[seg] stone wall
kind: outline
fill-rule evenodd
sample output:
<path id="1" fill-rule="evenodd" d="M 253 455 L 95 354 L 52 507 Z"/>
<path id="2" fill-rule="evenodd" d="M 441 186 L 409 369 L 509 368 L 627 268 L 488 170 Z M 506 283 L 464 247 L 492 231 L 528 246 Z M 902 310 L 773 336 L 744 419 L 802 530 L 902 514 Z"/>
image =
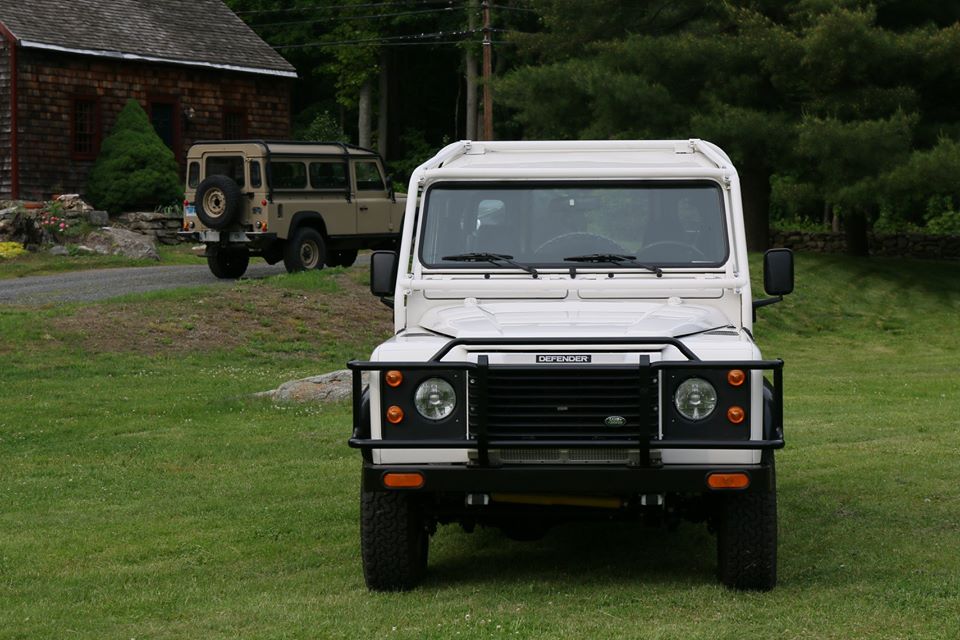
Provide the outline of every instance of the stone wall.
<path id="1" fill-rule="evenodd" d="M 145 212 L 133 212 L 121 214 L 116 220 L 118 225 L 140 234 L 154 237 L 159 242 L 165 244 L 177 244 L 180 240 L 177 234 L 181 226 L 183 218 L 181 213 Z"/>
<path id="2" fill-rule="evenodd" d="M 42 200 L 56 193 L 82 193 L 95 158 L 79 158 L 72 152 L 74 100 L 95 100 L 101 139 L 109 133 L 119 112 L 129 99 L 136 99 L 149 113 L 151 103 L 173 102 L 173 136 L 178 140 L 174 150 L 182 168 L 186 151 L 194 141 L 202 139 L 224 139 L 225 112 L 234 111 L 243 119 L 240 128 L 247 138 L 287 138 L 290 134 L 290 81 L 270 76 L 139 62 L 106 60 L 101 58 L 34 50 L 20 50 L 18 57 L 19 76 L 20 166 L 20 191 L 23 199 Z"/>
<path id="3" fill-rule="evenodd" d="M 869 234 L 870 254 L 876 256 L 927 259 L 960 259 L 960 236 L 938 236 L 919 234 L 907 234 L 893 235 Z M 843 233 L 784 231 L 772 230 L 771 235 L 771 246 L 789 248 L 800 252 L 845 253 L 846 243 Z"/>

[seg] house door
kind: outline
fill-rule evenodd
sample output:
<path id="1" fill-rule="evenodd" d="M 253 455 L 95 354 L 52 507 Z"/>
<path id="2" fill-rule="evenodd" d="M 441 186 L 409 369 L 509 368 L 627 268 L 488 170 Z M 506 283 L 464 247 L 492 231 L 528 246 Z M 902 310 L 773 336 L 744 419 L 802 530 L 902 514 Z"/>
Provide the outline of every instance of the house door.
<path id="1" fill-rule="evenodd" d="M 160 138 L 174 153 L 179 158 L 178 150 L 179 140 L 179 132 L 176 119 L 177 112 L 176 107 L 176 103 L 171 101 L 157 101 L 150 103 L 150 109 L 149 113 L 152 125 Z"/>

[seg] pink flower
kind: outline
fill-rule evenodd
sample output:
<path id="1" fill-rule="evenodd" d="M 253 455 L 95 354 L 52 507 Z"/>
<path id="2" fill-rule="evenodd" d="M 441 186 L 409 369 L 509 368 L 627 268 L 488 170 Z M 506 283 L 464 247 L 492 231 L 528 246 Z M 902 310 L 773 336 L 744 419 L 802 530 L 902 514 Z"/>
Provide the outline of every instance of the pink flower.
<path id="1" fill-rule="evenodd" d="M 59 227 L 61 230 L 66 228 L 66 224 L 61 222 L 59 226 Z"/>

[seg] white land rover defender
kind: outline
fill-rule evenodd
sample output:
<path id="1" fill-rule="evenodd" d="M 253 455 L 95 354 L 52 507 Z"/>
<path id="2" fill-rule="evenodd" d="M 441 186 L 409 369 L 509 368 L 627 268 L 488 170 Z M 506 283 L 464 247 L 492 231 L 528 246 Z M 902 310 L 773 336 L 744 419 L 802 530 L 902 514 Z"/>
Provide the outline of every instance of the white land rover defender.
<path id="1" fill-rule="evenodd" d="M 369 362 L 353 362 L 354 424 L 350 445 L 362 450 L 361 541 L 364 577 L 371 590 L 396 590 L 414 587 L 426 571 L 429 538 L 439 524 L 458 522 L 468 531 L 478 524 L 500 527 L 512 538 L 535 539 L 554 523 L 583 518 L 707 521 L 717 532 L 719 580 L 734 588 L 769 590 L 776 584 L 777 526 L 774 450 L 783 447 L 781 360 L 764 360 L 751 334 L 755 310 L 793 290 L 793 259 L 789 250 L 770 250 L 764 257 L 764 287 L 771 298 L 752 299 L 738 175 L 726 154 L 708 141 L 456 142 L 416 169 L 411 179 L 399 252 L 373 253 L 370 289 L 394 307 L 396 335 L 376 348 Z M 370 372 L 369 387 L 362 386 L 362 372 Z"/>

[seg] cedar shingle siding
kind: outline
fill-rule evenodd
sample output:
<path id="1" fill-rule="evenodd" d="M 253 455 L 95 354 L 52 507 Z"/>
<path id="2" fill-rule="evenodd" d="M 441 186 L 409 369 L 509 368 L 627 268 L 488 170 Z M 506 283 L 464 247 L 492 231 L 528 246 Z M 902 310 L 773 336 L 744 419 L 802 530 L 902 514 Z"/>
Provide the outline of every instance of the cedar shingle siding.
<path id="1" fill-rule="evenodd" d="M 242 128 L 249 137 L 286 138 L 290 132 L 290 80 L 295 74 L 293 67 L 261 40 L 219 0 L 0 0 L 0 52 L 0 198 L 9 197 L 12 183 L 10 117 L 11 68 L 9 51 L 16 41 L 19 197 L 36 200 L 60 192 L 82 192 L 97 151 L 90 152 L 90 126 L 94 126 L 93 145 L 98 148 L 128 98 L 136 100 L 159 120 L 166 120 L 161 135 L 173 141 L 178 160 L 182 163 L 188 146 L 198 139 L 223 139 L 228 114 L 243 114 Z M 65 25 L 62 30 L 48 28 L 53 24 Z"/>

